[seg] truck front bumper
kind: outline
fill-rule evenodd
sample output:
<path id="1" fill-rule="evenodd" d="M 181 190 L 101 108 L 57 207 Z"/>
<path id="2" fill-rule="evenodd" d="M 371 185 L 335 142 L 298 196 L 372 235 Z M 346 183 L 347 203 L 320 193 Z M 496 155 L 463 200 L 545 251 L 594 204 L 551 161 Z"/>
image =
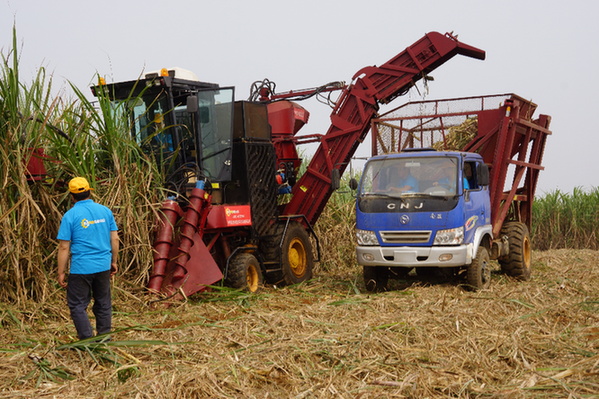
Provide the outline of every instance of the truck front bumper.
<path id="1" fill-rule="evenodd" d="M 358 264 L 364 266 L 413 267 L 453 267 L 467 265 L 472 262 L 472 243 L 458 246 L 411 247 L 388 247 L 366 246 L 358 246 L 356 250 Z"/>

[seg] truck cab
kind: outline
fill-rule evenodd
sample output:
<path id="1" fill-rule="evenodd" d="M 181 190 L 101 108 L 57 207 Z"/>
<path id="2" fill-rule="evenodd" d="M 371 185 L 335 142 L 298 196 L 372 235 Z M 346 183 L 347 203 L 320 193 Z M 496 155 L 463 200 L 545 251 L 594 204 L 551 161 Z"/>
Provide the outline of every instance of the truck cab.
<path id="1" fill-rule="evenodd" d="M 366 286 L 386 284 L 386 276 L 390 270 L 400 275 L 406 274 L 414 267 L 425 273 L 433 268 L 460 268 L 471 264 L 476 257 L 479 247 L 492 240 L 491 210 L 489 192 L 489 171 L 481 156 L 475 153 L 436 151 L 428 148 L 411 150 L 372 157 L 366 164 L 358 189 L 356 207 L 357 260 L 364 268 Z"/>

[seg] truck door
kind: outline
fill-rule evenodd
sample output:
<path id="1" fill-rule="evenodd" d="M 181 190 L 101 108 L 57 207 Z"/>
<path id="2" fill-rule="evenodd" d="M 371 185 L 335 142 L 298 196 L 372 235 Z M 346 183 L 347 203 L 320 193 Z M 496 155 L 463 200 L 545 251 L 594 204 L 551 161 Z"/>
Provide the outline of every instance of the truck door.
<path id="1" fill-rule="evenodd" d="M 480 185 L 477 179 L 477 168 L 481 167 L 481 161 L 470 161 L 465 161 L 462 169 L 463 177 L 462 182 L 464 198 L 465 226 L 465 242 L 469 243 L 473 242 L 474 233 L 478 227 L 491 223 L 490 214 L 490 203 L 488 191 L 488 187 Z"/>

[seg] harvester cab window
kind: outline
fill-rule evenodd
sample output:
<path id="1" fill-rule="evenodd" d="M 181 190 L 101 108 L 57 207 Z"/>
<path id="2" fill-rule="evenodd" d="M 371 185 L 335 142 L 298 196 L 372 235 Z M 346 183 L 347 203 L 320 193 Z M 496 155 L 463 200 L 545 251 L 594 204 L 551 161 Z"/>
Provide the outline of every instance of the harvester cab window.
<path id="1" fill-rule="evenodd" d="M 199 125 L 200 161 L 202 171 L 210 180 L 219 182 L 231 180 L 232 141 L 234 94 L 233 88 L 220 88 L 218 89 L 205 90 L 197 92 L 198 102 L 198 108 L 196 117 Z"/>
<path id="2" fill-rule="evenodd" d="M 157 98 L 153 97 L 136 98 L 129 103 L 132 128 L 132 133 L 138 143 L 148 151 L 156 154 L 161 153 L 161 159 L 166 159 L 174 152 L 175 148 L 173 136 L 169 124 L 168 105 L 165 98 Z"/>
<path id="3" fill-rule="evenodd" d="M 128 107 L 129 105 L 132 128 L 132 133 L 135 139 L 138 143 L 143 145 L 152 140 L 155 140 L 160 131 L 164 129 L 164 106 L 158 101 L 145 101 L 141 98 L 136 98 L 129 101 Z"/>
<path id="4" fill-rule="evenodd" d="M 182 161 L 188 164 L 193 164 L 197 162 L 197 147 L 194 138 L 192 116 L 187 112 L 187 108 L 185 104 L 185 99 L 180 99 L 182 100 L 175 103 L 175 107 L 173 110 L 173 114 L 175 123 L 173 127 L 176 137 L 178 137 L 180 141 L 180 150 L 182 158 Z M 180 104 L 183 100 L 183 105 Z"/>

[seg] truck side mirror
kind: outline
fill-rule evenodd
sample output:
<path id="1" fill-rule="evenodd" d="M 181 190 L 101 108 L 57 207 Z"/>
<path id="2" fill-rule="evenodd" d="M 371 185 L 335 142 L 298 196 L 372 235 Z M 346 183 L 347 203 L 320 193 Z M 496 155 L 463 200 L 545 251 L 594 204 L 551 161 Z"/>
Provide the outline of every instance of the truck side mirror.
<path id="1" fill-rule="evenodd" d="M 186 102 L 186 108 L 188 113 L 196 113 L 198 110 L 198 100 L 197 96 L 193 95 L 187 97 Z"/>
<path id="2" fill-rule="evenodd" d="M 352 177 L 349 181 L 349 186 L 351 190 L 356 190 L 358 187 L 358 183 L 356 179 Z"/>
<path id="3" fill-rule="evenodd" d="M 489 169 L 487 165 L 486 164 L 482 164 L 477 167 L 477 180 L 479 185 L 482 186 L 488 186 L 490 182 L 490 178 Z"/>

